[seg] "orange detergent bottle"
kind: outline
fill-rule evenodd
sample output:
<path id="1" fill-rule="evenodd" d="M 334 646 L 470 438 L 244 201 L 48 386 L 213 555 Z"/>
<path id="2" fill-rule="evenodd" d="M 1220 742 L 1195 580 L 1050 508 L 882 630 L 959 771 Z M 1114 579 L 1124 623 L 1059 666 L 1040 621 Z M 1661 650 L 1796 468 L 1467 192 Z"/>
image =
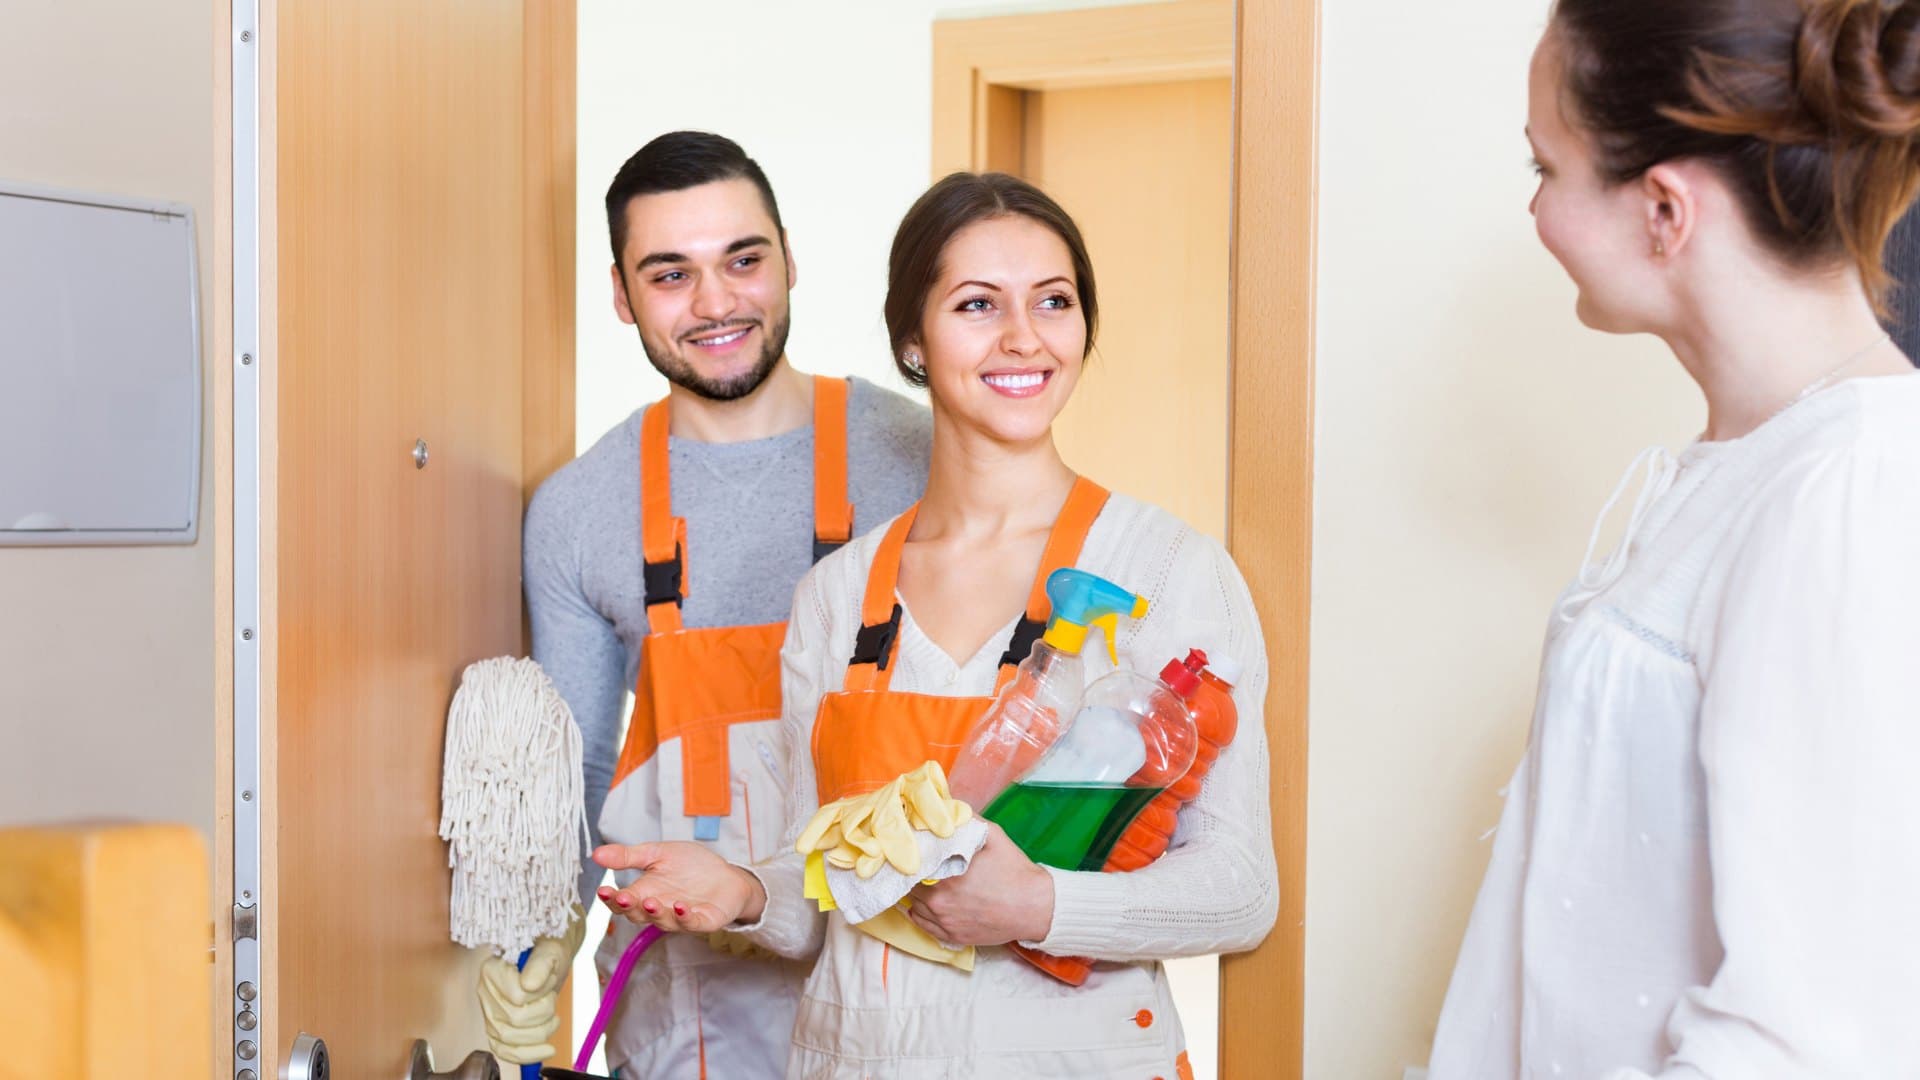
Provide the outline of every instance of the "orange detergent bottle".
<path id="1" fill-rule="evenodd" d="M 1203 651 L 1194 648 L 1181 665 L 1200 679 L 1200 690 L 1188 704 L 1200 736 L 1194 764 L 1179 781 L 1167 788 L 1135 818 L 1132 825 L 1117 841 L 1103 869 L 1110 871 L 1130 871 L 1140 869 L 1158 858 L 1172 843 L 1178 808 L 1198 796 L 1206 774 L 1237 731 L 1237 710 L 1231 695 L 1233 681 L 1241 676 L 1237 663 L 1226 657 L 1211 664 Z"/>
<path id="2" fill-rule="evenodd" d="M 1102 869 L 1108 872 L 1137 870 L 1151 863 L 1169 848 L 1177 825 L 1177 810 L 1198 795 L 1207 772 L 1237 731 L 1237 710 L 1230 693 L 1241 672 L 1238 664 L 1225 656 L 1211 665 L 1205 653 L 1194 648 L 1184 661 L 1175 661 L 1162 676 L 1163 681 L 1198 679 L 1198 690 L 1186 701 L 1199 735 L 1194 763 L 1178 781 L 1166 787 L 1137 815 L 1113 847 Z M 1014 950 L 1036 967 L 1067 985 L 1082 986 L 1092 969 L 1093 961 L 1084 958 L 1051 956 L 1014 946 Z"/>

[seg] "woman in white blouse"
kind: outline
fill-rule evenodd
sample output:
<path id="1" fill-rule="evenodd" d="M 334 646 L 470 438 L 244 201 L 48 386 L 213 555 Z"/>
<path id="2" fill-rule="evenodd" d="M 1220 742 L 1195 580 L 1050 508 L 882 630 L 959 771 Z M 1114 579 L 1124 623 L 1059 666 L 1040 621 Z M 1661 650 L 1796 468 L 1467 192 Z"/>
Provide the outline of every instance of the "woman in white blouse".
<path id="1" fill-rule="evenodd" d="M 1559 0 L 1532 64 L 1528 129 L 1541 179 L 1532 207 L 1541 240 L 1578 285 L 1580 320 L 1602 331 L 1659 335 L 1704 392 L 1707 430 L 1677 457 L 1649 450 L 1627 475 L 1641 482 L 1624 538 L 1610 557 L 1588 562 L 1552 614 L 1530 744 L 1516 775 L 1439 1025 L 1432 1080 L 1538 1077 L 1716 1080 L 1920 1077 L 1920 495 L 1920 379 L 1875 319 L 1889 284 L 1879 261 L 1886 236 L 1920 182 L 1920 6 L 1876 0 Z"/>
<path id="2" fill-rule="evenodd" d="M 789 1077 L 1190 1077 L 1161 959 L 1251 948 L 1270 930 L 1277 907 L 1261 714 L 1266 681 L 1265 647 L 1244 582 L 1223 548 L 1166 513 L 1083 480 L 1057 454 L 1050 431 L 1091 353 L 1097 306 L 1092 270 L 1074 222 L 1039 190 L 1004 174 L 954 174 L 929 189 L 901 222 L 890 260 L 886 318 L 902 376 L 928 390 L 935 422 L 931 474 L 921 505 L 822 561 L 799 585 L 783 655 L 784 731 L 792 746 L 786 851 L 821 802 L 947 756 L 985 705 L 1007 660 L 1024 656 L 1035 581 L 1052 563 L 1075 564 L 1147 597 L 1149 613 L 1123 625 L 1117 642 L 1123 664 L 1151 673 L 1194 646 L 1241 661 L 1247 674 L 1235 689 L 1240 731 L 1179 815 L 1177 842 L 1157 863 L 1132 873 L 1069 872 L 1035 865 L 995 827 L 965 874 L 919 890 L 910 916 L 939 941 L 981 947 L 971 973 L 899 953 L 802 897 L 802 859 L 790 854 L 743 869 L 691 843 L 602 849 L 595 857 L 621 873 L 623 889 L 601 891 L 616 912 L 678 932 L 731 928 L 778 955 L 815 960 L 796 1024 Z M 1012 942 L 1102 961 L 1080 988 L 1053 981 L 1002 947 Z"/>

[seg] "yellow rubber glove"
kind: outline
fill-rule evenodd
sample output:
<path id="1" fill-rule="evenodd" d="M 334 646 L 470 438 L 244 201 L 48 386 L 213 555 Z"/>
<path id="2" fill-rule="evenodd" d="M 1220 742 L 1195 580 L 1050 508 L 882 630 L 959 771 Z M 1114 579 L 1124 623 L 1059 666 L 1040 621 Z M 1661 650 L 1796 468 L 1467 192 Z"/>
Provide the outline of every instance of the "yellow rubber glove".
<path id="1" fill-rule="evenodd" d="M 559 1025 L 557 1013 L 558 992 L 584 939 L 584 915 L 576 904 L 573 918 L 563 936 L 536 938 L 524 969 L 517 968 L 516 960 L 490 955 L 481 962 L 477 989 L 490 1048 L 498 1060 L 511 1065 L 538 1063 L 558 1052 L 549 1040 Z"/>
<path id="2" fill-rule="evenodd" d="M 918 845 L 913 835 L 916 830 L 930 831 L 944 840 L 973 817 L 971 807 L 952 798 L 943 769 L 937 762 L 929 761 L 874 791 L 829 803 L 818 810 L 796 842 L 796 849 L 802 856 L 822 852 L 826 863 L 842 870 L 853 870 L 862 878 L 871 878 L 882 865 L 890 865 L 903 874 L 913 875 L 921 872 Z"/>
<path id="3" fill-rule="evenodd" d="M 956 950 L 946 947 L 912 921 L 901 907 L 894 907 L 854 927 L 906 953 L 938 963 L 946 964 L 971 973 L 975 966 L 976 948 L 969 945 Z"/>
<path id="4" fill-rule="evenodd" d="M 972 819 L 972 809 L 967 803 L 952 798 L 944 772 L 937 762 L 929 761 L 903 778 L 909 821 L 914 828 L 928 830 L 941 839 L 950 838 L 957 829 Z"/>

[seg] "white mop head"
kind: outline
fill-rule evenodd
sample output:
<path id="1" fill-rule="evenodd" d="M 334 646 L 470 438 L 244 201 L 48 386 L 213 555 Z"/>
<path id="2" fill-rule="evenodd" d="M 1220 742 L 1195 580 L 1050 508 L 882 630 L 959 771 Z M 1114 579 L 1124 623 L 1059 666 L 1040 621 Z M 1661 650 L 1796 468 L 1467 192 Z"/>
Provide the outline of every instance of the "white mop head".
<path id="1" fill-rule="evenodd" d="M 452 881 L 450 917 L 452 940 L 470 947 L 486 945 L 511 958 L 530 947 L 535 937 L 563 935 L 578 899 L 577 883 L 588 842 L 583 795 L 581 736 L 566 704 L 542 669 L 533 660 L 501 657 L 473 663 L 465 671 L 450 708 L 445 742 L 440 837 L 448 842 Z"/>

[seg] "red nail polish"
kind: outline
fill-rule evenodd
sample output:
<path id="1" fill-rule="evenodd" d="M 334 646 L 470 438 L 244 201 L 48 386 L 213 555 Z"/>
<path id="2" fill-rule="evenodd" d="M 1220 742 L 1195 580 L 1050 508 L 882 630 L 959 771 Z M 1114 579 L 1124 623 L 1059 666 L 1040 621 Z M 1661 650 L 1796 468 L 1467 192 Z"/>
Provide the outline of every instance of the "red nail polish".
<path id="1" fill-rule="evenodd" d="M 643 909 L 649 914 L 657 914 L 658 908 L 654 902 L 649 900 L 642 904 Z"/>
<path id="2" fill-rule="evenodd" d="M 623 909 L 631 906 L 631 902 L 626 896 L 614 896 L 614 902 Z"/>
<path id="3" fill-rule="evenodd" d="M 677 902 L 673 907 L 674 913 L 678 916 L 684 917 L 687 912 L 685 906 Z"/>

